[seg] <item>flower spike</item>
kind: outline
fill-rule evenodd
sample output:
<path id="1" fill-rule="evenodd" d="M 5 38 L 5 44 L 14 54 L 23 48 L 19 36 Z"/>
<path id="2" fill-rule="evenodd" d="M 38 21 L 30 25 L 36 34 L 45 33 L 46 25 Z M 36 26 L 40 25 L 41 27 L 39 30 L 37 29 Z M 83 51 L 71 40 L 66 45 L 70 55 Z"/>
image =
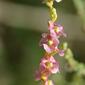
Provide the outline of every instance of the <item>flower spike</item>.
<path id="1" fill-rule="evenodd" d="M 54 55 L 57 54 L 61 55 L 59 56 L 64 56 L 64 50 L 59 48 L 60 41 L 59 40 L 61 36 L 62 36 L 66 37 L 66 33 L 65 35 L 64 30 L 62 26 L 58 24 L 55 23 L 55 22 L 57 19 L 57 14 L 56 10 L 53 6 L 54 1 L 59 2 L 62 0 L 44 0 L 43 3 L 44 3 L 49 7 L 50 13 L 50 20 L 48 22 L 48 32 L 46 33 L 42 33 L 41 39 L 39 45 L 44 49 L 45 53 L 44 57 L 42 57 L 39 65 L 39 69 L 36 71 L 36 75 L 35 76 L 37 81 L 41 80 L 43 81 L 43 85 L 54 85 L 52 81 L 53 80 L 49 80 L 49 76 L 52 74 L 55 74 L 59 72 L 60 71 L 59 68 L 60 68 L 59 63 L 56 59 L 55 61 Z"/>

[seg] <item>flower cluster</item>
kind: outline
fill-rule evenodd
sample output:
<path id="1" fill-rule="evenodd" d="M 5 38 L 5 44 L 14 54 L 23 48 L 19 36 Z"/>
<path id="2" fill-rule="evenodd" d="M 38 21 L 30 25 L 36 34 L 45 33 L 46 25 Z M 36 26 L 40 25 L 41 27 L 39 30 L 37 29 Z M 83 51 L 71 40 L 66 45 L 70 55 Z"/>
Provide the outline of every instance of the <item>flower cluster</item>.
<path id="1" fill-rule="evenodd" d="M 40 70 L 36 71 L 36 80 L 41 80 L 41 79 L 46 82 L 48 81 L 48 77 L 53 73 L 54 74 L 58 72 L 59 72 L 59 63 L 55 60 L 53 56 L 44 56 L 41 60 L 39 69 Z M 46 85 L 47 85 L 47 84 L 46 83 Z"/>
<path id="2" fill-rule="evenodd" d="M 56 10 L 53 6 L 53 4 L 54 0 L 46 0 L 45 4 L 46 2 L 46 4 L 50 9 L 50 13 L 51 17 L 49 18 L 51 18 L 48 22 L 48 28 L 49 32 L 45 33 L 42 34 L 42 37 L 39 44 L 40 44 L 41 47 L 44 48 L 45 52 L 45 54 L 43 58 L 41 59 L 40 63 L 39 68 L 36 72 L 36 80 L 42 80 L 44 83 L 44 85 L 53 85 L 53 84 L 52 80 L 49 80 L 49 76 L 52 74 L 54 74 L 58 72 L 59 72 L 59 62 L 55 60 L 53 56 L 56 54 L 59 54 L 60 56 L 64 56 L 64 50 L 60 49 L 59 46 L 60 43 L 59 38 L 62 36 L 66 36 L 66 34 L 65 34 L 62 26 L 58 24 L 55 23 L 56 19 L 57 19 L 57 15 Z M 58 2 L 62 0 L 56 0 Z"/>

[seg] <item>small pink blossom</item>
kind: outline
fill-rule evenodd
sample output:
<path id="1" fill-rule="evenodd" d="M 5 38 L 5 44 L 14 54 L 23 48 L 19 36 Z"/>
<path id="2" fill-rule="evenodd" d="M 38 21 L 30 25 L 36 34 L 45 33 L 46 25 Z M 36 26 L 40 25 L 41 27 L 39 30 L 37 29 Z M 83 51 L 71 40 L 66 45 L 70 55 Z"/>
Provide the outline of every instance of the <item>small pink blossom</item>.
<path id="1" fill-rule="evenodd" d="M 42 66 L 49 70 L 50 72 L 54 74 L 58 72 L 59 72 L 59 63 L 55 60 L 53 56 L 49 56 L 51 57 L 46 57 L 42 58 L 40 65 L 42 68 Z"/>
<path id="2" fill-rule="evenodd" d="M 47 33 L 43 33 L 42 36 L 40 43 L 40 46 L 43 46 L 44 50 L 48 53 L 50 54 L 51 53 L 55 51 L 58 52 L 59 51 L 58 47 L 59 43 L 59 40 L 56 38 Z"/>
<path id="3" fill-rule="evenodd" d="M 51 74 L 55 74 L 55 73 L 59 72 L 59 63 L 55 60 L 53 56 L 47 56 L 42 58 L 40 64 L 39 69 L 40 70 L 36 71 L 36 75 L 35 76 L 37 81 L 42 79 L 43 80 L 45 81 L 49 79 L 48 78 Z"/>
<path id="4" fill-rule="evenodd" d="M 51 34 L 52 35 L 57 37 L 58 38 L 61 36 L 65 36 L 66 38 L 66 34 L 64 33 L 63 26 L 62 26 L 58 24 L 58 25 L 51 21 L 49 21 L 48 24 L 48 28 Z"/>
<path id="5" fill-rule="evenodd" d="M 48 76 L 49 77 L 51 73 L 48 69 L 41 65 L 40 66 L 38 72 L 37 70 L 35 75 L 36 81 L 40 80 L 44 80 L 44 81 L 48 80 Z"/>
<path id="6" fill-rule="evenodd" d="M 41 47 L 43 44 L 46 44 L 58 46 L 59 42 L 59 40 L 50 34 L 48 33 L 44 33 L 43 32 L 42 37 L 39 44 L 40 44 Z M 51 42 L 51 43 L 50 44 L 50 42 Z"/>
<path id="7" fill-rule="evenodd" d="M 48 80 L 49 75 L 50 77 L 51 72 L 43 65 L 41 65 L 42 60 L 41 58 L 40 67 L 39 65 L 39 70 L 36 71 L 35 77 L 37 81 L 42 79 L 43 80 L 45 81 Z"/>

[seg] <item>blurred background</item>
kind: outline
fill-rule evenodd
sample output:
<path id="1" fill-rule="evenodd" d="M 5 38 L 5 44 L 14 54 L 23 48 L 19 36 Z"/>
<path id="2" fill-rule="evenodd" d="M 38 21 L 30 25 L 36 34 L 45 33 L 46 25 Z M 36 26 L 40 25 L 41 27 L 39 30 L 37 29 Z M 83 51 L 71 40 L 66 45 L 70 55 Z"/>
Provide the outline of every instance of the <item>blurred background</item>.
<path id="1" fill-rule="evenodd" d="M 38 44 L 41 37 L 41 33 L 46 32 L 47 32 L 47 22 L 49 19 L 49 13 L 48 9 L 45 5 L 41 3 L 43 1 L 41 0 L 0 0 L 0 85 L 40 85 L 40 82 L 35 82 L 35 77 L 34 79 L 35 71 L 39 65 L 40 59 L 43 55 L 43 49 L 40 48 Z M 69 46 L 73 52 L 74 55 L 76 60 L 80 62 L 85 63 L 85 0 L 62 0 L 62 2 L 57 4 L 57 3 L 54 4 L 57 10 L 58 15 L 58 19 L 57 23 L 59 23 L 64 26 L 64 29 L 67 34 L 67 38 L 62 39 L 62 41 L 64 41 L 68 42 Z M 55 85 L 85 85 L 85 75 L 82 80 L 81 78 L 80 81 L 77 77 L 76 82 L 79 82 L 77 83 L 73 83 L 72 80 L 72 74 L 70 74 L 71 76 L 66 75 L 64 71 L 64 69 L 61 73 L 54 76 L 52 76 L 52 78 L 54 81 Z M 60 58 L 59 60 L 61 61 L 62 67 L 63 69 L 64 65 L 64 60 Z M 55 56 L 56 58 L 58 57 L 56 56 Z"/>

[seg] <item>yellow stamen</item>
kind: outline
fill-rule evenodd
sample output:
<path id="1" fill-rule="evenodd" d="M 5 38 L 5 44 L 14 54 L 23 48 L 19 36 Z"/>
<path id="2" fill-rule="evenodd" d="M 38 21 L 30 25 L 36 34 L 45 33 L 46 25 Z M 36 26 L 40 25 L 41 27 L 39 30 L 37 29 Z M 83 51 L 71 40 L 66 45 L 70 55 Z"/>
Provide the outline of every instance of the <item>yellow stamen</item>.
<path id="1" fill-rule="evenodd" d="M 55 32 L 59 32 L 59 28 L 56 26 L 55 25 L 54 30 Z"/>
<path id="2" fill-rule="evenodd" d="M 53 43 L 52 39 L 51 41 L 50 39 L 48 42 L 49 45 L 52 45 Z"/>
<path id="3" fill-rule="evenodd" d="M 44 82 L 47 78 L 45 75 L 42 75 L 41 78 Z"/>
<path id="4" fill-rule="evenodd" d="M 47 62 L 46 64 L 47 68 L 49 68 L 53 67 L 53 64 L 51 62 Z"/>

